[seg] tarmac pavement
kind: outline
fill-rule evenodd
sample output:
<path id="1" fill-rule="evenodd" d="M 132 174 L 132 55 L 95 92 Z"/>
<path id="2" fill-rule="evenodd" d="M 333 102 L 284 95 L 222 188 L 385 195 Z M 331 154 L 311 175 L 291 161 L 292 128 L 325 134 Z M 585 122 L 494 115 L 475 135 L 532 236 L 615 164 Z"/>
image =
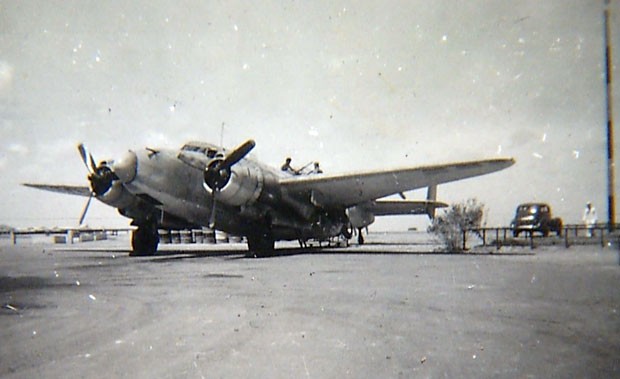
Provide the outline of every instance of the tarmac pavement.
<path id="1" fill-rule="evenodd" d="M 433 254 L 436 247 L 421 234 L 371 235 L 367 245 L 319 252 L 281 249 L 278 256 L 262 259 L 245 259 L 245 245 L 239 244 L 203 248 L 166 245 L 156 257 L 128 258 L 125 239 L 63 246 L 44 243 L 0 244 L 0 378 L 120 377 L 157 378 L 362 378 L 477 378 L 620 377 L 620 271 L 617 248 L 594 246 L 520 248 L 480 251 L 476 254 Z"/>

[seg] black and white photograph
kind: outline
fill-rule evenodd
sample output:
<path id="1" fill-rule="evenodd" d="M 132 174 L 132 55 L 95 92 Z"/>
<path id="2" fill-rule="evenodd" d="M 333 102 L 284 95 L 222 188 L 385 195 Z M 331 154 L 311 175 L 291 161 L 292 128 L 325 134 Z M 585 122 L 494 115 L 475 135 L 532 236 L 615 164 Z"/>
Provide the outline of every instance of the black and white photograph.
<path id="1" fill-rule="evenodd" d="M 0 0 L 0 335 L 0 378 L 479 378 L 620 377 L 620 227 L 616 214 L 618 129 L 620 104 L 620 0 L 552 0 L 328 1 L 84 1 Z"/>

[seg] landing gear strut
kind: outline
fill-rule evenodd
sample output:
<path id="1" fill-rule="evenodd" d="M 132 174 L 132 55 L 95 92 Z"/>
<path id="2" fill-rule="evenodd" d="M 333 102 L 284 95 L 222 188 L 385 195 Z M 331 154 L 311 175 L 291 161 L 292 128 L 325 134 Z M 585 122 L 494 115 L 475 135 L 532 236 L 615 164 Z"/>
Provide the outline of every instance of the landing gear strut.
<path id="1" fill-rule="evenodd" d="M 362 228 L 358 228 L 358 243 L 359 245 L 363 245 L 365 241 L 364 240 L 363 234 L 362 232 Z"/>

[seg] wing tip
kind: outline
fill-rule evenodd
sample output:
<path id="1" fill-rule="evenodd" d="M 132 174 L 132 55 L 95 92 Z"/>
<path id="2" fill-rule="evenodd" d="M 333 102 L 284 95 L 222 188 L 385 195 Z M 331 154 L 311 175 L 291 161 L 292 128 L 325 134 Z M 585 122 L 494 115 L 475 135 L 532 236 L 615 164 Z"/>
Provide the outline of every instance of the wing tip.
<path id="1" fill-rule="evenodd" d="M 500 158 L 503 163 L 504 163 L 506 168 L 511 166 L 515 164 L 516 162 L 515 158 L 511 157 L 507 158 Z"/>

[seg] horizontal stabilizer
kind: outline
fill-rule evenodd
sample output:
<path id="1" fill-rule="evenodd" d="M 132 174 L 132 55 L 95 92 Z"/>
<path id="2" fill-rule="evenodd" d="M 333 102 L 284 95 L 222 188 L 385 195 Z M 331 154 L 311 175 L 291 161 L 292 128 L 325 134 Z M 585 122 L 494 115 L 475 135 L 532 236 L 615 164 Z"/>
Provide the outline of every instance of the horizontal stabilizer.
<path id="1" fill-rule="evenodd" d="M 376 216 L 397 215 L 418 215 L 429 214 L 429 209 L 444 208 L 449 205 L 445 203 L 436 201 L 414 201 L 392 200 L 379 200 L 372 203 L 366 208 Z"/>

